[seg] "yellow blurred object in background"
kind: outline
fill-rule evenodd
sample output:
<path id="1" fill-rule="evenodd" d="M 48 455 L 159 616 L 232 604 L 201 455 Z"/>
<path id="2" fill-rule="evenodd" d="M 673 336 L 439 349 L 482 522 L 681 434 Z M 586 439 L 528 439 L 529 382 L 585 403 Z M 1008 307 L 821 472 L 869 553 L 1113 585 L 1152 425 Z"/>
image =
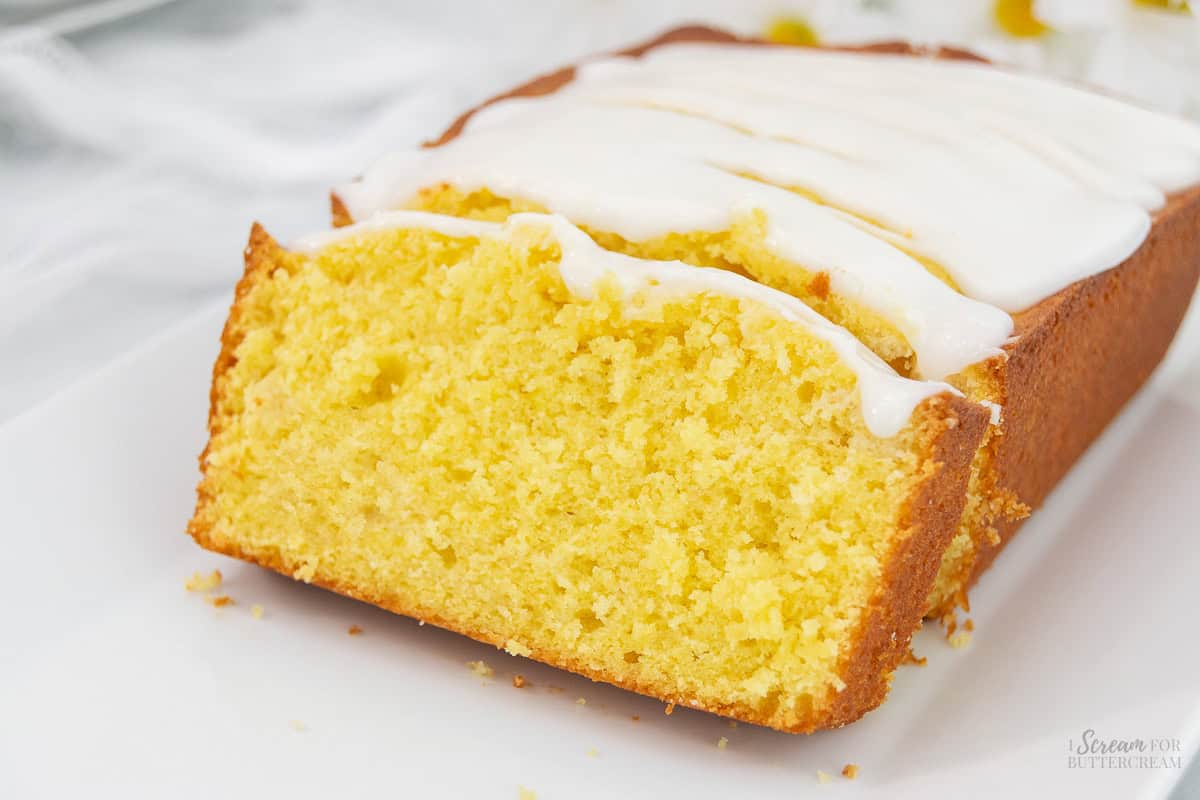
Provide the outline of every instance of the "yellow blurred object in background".
<path id="1" fill-rule="evenodd" d="M 1033 0 L 995 0 L 993 14 L 996 24 L 1006 33 L 1014 37 L 1029 38 L 1040 36 L 1052 30 L 1036 17 L 1033 11 Z"/>
<path id="2" fill-rule="evenodd" d="M 1191 9 L 1188 0 L 1132 0 L 1135 5 L 1155 8 L 1182 13 L 1190 13 Z"/>
<path id="3" fill-rule="evenodd" d="M 814 46 L 819 44 L 819 38 L 813 27 L 802 18 L 793 16 L 783 16 L 775 19 L 769 24 L 765 32 L 765 37 L 768 41 L 780 44 L 807 46 Z"/>

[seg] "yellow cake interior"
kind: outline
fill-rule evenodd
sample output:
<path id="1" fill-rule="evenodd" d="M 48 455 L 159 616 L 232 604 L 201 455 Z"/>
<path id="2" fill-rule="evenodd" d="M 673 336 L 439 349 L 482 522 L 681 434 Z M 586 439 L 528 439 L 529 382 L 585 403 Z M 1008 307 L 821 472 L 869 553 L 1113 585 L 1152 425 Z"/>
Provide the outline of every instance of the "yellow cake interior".
<path id="1" fill-rule="evenodd" d="M 765 245 L 767 221 L 762 213 L 750 213 L 734 221 L 728 230 L 675 233 L 649 241 L 631 242 L 614 233 L 587 229 L 594 240 L 608 249 L 643 258 L 669 260 L 730 270 L 797 297 L 828 319 L 852 332 L 860 341 L 903 375 L 914 375 L 916 362 L 915 353 L 903 334 L 881 315 L 832 291 L 827 277 L 777 257 Z M 980 543 L 996 537 L 996 521 L 1028 513 L 1011 493 L 996 485 L 992 466 L 993 430 L 989 431 L 974 461 L 960 529 L 946 553 L 928 603 L 927 615 L 940 616 L 966 605 L 966 588 Z M 502 221 L 517 212 L 546 210 L 537 204 L 520 198 L 501 197 L 485 189 L 464 191 L 448 183 L 422 189 L 405 207 L 477 220 Z M 999 383 L 988 364 L 978 364 L 946 380 L 974 400 L 1003 404 Z M 955 289 L 954 281 L 942 266 L 911 252 L 933 274 Z M 784 187 L 820 203 L 821 198 L 799 187 Z"/>
<path id="2" fill-rule="evenodd" d="M 363 598 L 607 680 L 697 698 L 714 708 L 739 707 L 787 728 L 829 704 L 839 689 L 848 651 L 890 549 L 907 535 L 897 517 L 915 486 L 935 468 L 926 460 L 933 434 L 919 413 L 899 435 L 883 439 L 866 430 L 854 375 L 823 340 L 752 301 L 717 295 L 623 299 L 611 282 L 592 301 L 572 297 L 559 274 L 559 246 L 549 231 L 530 224 L 499 238 L 452 238 L 423 229 L 359 233 L 309 256 L 273 249 L 230 323 L 236 363 L 217 378 L 215 416 L 195 530 L 216 547 L 283 568 L 301 579 L 352 590 Z"/>

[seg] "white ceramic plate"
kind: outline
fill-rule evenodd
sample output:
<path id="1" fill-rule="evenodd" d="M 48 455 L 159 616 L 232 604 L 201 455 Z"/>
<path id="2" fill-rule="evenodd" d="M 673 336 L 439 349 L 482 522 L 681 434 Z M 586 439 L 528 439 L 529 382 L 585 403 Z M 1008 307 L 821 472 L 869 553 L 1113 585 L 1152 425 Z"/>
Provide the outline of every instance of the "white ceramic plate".
<path id="1" fill-rule="evenodd" d="M 1200 651 L 1194 620 L 1200 596 L 1200 370 L 1194 369 L 1200 334 L 1194 318 L 1163 369 L 1039 512 L 973 594 L 974 641 L 954 651 L 931 628 L 915 644 L 928 666 L 900 668 L 889 702 L 854 726 L 809 737 L 789 736 L 682 709 L 667 717 L 659 703 L 561 672 L 204 551 L 184 535 L 204 432 L 209 375 L 223 309 L 211 309 L 0 429 L 0 616 L 0 797 L 128 797 L 347 796 L 515 798 L 523 785 L 543 799 L 601 797 L 1013 797 L 1163 797 L 1182 771 L 1163 766 L 1070 768 L 1068 759 L 1088 728 L 1104 739 L 1138 739 L 1185 765 L 1200 742 Z M 220 567 L 236 605 L 217 610 L 182 585 L 189 574 Z M 476 659 L 494 666 L 495 678 L 485 682 L 464 665 Z M 837 774 L 850 761 L 862 769 L 853 783 Z M 509 682 L 518 670 L 534 685 L 518 691 Z M 831 785 L 818 784 L 818 769 L 833 776 Z"/>

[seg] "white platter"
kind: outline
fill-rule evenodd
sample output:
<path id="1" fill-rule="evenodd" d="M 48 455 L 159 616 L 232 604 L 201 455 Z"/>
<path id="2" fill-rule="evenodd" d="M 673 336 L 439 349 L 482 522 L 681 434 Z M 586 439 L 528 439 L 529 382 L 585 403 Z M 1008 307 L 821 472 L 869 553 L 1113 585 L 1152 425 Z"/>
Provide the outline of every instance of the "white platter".
<path id="1" fill-rule="evenodd" d="M 974 640 L 955 651 L 931 628 L 915 644 L 929 665 L 901 667 L 889 702 L 853 727 L 797 738 L 681 709 L 667 717 L 657 702 L 582 679 L 201 550 L 182 532 L 192 509 L 197 455 L 203 444 L 208 382 L 223 310 L 211 308 L 0 429 L 0 784 L 0 797 L 346 797 L 350 796 L 516 798 L 522 785 L 542 799 L 604 797 L 777 798 L 820 797 L 1165 797 L 1183 772 L 1176 767 L 1069 767 L 1083 734 L 1159 743 L 1160 755 L 1186 765 L 1200 741 L 1200 415 L 1200 329 L 1194 316 L 1163 369 L 1082 461 L 973 593 Z M 236 605 L 216 609 L 182 587 L 187 575 L 219 567 Z M 496 669 L 485 683 L 464 665 L 482 659 Z M 850 761 L 862 769 L 855 782 L 837 774 Z M 534 685 L 517 691 L 509 681 L 518 670 Z M 827 786 L 817 782 L 818 769 L 834 776 Z"/>

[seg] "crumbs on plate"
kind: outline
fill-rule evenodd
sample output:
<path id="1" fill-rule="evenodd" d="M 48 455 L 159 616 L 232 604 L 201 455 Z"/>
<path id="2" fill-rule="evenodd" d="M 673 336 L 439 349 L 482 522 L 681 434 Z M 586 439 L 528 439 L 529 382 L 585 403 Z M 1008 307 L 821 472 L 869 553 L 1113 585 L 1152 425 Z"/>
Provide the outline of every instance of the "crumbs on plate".
<path id="1" fill-rule="evenodd" d="M 494 670 L 485 662 L 481 660 L 466 662 L 466 666 L 477 676 L 481 678 L 490 678 L 494 676 Z"/>
<path id="2" fill-rule="evenodd" d="M 948 640 L 951 647 L 955 649 L 962 649 L 968 646 L 973 635 L 967 631 L 960 631 L 950 636 Z"/>
<path id="3" fill-rule="evenodd" d="M 184 586 L 187 591 L 192 592 L 208 592 L 220 586 L 223 578 L 222 573 L 218 570 L 214 570 L 208 575 L 204 575 L 200 572 L 196 572 L 189 578 L 185 582 Z"/>

